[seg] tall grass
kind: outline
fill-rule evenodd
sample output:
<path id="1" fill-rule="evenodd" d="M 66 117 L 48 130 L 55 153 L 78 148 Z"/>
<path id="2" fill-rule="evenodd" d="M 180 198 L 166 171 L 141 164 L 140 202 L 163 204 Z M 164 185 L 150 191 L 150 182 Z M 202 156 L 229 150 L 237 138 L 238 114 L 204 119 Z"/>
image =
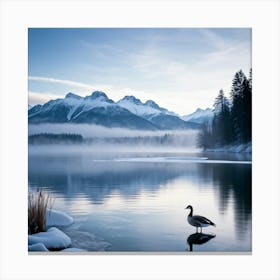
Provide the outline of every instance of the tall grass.
<path id="1" fill-rule="evenodd" d="M 37 192 L 29 192 L 28 197 L 28 234 L 32 234 L 40 232 L 46 231 L 46 209 L 52 207 L 52 202 L 53 202 L 48 193 L 44 192 L 41 190 L 37 190 Z"/>

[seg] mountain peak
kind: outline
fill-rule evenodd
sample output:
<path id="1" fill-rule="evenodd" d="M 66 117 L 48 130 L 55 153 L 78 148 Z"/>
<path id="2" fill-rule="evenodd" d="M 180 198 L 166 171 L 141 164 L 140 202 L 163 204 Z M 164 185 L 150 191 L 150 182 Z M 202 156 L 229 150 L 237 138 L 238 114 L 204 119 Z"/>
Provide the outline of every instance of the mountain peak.
<path id="1" fill-rule="evenodd" d="M 119 101 L 121 101 L 125 100 L 135 103 L 133 104 L 141 105 L 142 105 L 142 104 L 141 100 L 136 98 L 137 97 L 131 96 L 126 96 Z"/>
<path id="2" fill-rule="evenodd" d="M 65 98 L 72 98 L 77 99 L 81 99 L 82 97 L 73 93 L 69 92 L 70 93 L 66 94 Z"/>
<path id="3" fill-rule="evenodd" d="M 205 109 L 197 108 L 196 111 L 192 114 L 196 113 L 200 113 L 205 114 L 203 113 L 207 114 L 205 113 L 211 113 L 213 110 L 212 109 L 208 107 L 208 108 Z"/>
<path id="4" fill-rule="evenodd" d="M 91 95 L 90 97 L 93 99 L 97 99 L 101 97 L 104 97 L 102 98 L 107 100 L 108 98 L 106 94 L 104 92 L 100 91 L 94 91 Z"/>
<path id="5" fill-rule="evenodd" d="M 160 109 L 159 105 L 155 103 L 155 102 L 151 100 L 147 100 L 144 105 L 146 105 L 153 108 L 157 109 L 161 110 Z"/>

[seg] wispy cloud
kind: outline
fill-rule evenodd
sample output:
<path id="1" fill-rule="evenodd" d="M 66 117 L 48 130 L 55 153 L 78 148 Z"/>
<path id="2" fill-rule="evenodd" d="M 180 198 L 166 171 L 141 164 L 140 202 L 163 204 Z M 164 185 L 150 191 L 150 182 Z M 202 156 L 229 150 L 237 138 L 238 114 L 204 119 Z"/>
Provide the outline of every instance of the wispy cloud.
<path id="1" fill-rule="evenodd" d="M 61 95 L 57 95 L 50 93 L 43 92 L 45 93 L 39 92 L 29 91 L 28 102 L 28 104 L 33 106 L 39 104 L 43 104 L 49 101 L 50 100 L 60 98 L 64 97 Z"/>
<path id="2" fill-rule="evenodd" d="M 55 78 L 47 77 L 36 77 L 30 76 L 28 80 L 47 83 L 57 83 L 62 84 L 67 86 L 68 91 L 66 89 L 60 93 L 45 92 L 35 91 L 29 90 L 29 104 L 32 105 L 38 104 L 42 104 L 52 99 L 63 98 L 67 92 L 71 91 L 82 96 L 86 96 L 90 95 L 92 91 L 97 90 L 101 90 L 105 92 L 112 99 L 116 102 L 122 98 L 126 95 L 134 95 L 143 100 L 141 101 L 145 101 L 154 97 L 157 99 L 152 92 L 134 89 L 127 87 L 119 87 L 111 85 L 104 85 L 106 84 L 96 86 L 69 80 L 64 80 Z"/>
<path id="3" fill-rule="evenodd" d="M 228 48 L 231 42 L 220 36 L 215 32 L 209 29 L 198 29 L 199 33 L 202 35 L 202 39 L 205 43 L 210 44 L 215 48 L 221 50 Z"/>
<path id="4" fill-rule="evenodd" d="M 169 83 L 169 86 L 175 90 L 190 92 L 191 91 L 199 91 L 214 87 L 221 88 L 230 88 L 231 80 L 235 72 L 241 69 L 247 73 L 251 67 L 251 41 L 237 41 L 227 40 L 215 33 L 214 31 L 201 29 L 204 38 L 199 38 L 212 46 L 212 49 L 205 50 L 192 62 L 188 63 L 184 56 L 180 57 L 170 57 L 161 52 L 160 48 L 156 48 L 149 46 L 139 52 L 132 55 L 131 60 L 132 65 L 146 77 L 164 81 L 165 84 Z"/>
<path id="5" fill-rule="evenodd" d="M 49 77 L 45 77 L 29 76 L 29 78 L 28 79 L 32 81 L 38 81 L 43 82 L 56 83 L 63 84 L 68 86 L 75 87 L 86 90 L 90 90 L 96 86 L 84 83 L 68 80 L 57 79 L 55 78 Z"/>

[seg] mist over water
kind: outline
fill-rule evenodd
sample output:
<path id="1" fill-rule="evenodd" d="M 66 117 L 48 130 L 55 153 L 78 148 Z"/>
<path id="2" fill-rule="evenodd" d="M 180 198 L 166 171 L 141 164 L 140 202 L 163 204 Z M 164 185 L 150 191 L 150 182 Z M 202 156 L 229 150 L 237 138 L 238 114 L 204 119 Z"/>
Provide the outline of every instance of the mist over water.
<path id="1" fill-rule="evenodd" d="M 122 137 L 127 136 L 127 137 L 150 136 L 162 136 L 166 134 L 179 135 L 189 136 L 193 136 L 197 135 L 197 130 L 163 130 L 155 131 L 135 130 L 120 128 L 109 128 L 92 124 L 59 124 L 45 123 L 43 124 L 29 124 L 28 129 L 28 134 L 30 135 L 42 133 L 57 133 L 55 134 L 64 133 L 72 133 L 81 134 L 82 136 L 87 138 L 92 137 L 101 137 L 105 138 L 110 137 Z"/>
<path id="2" fill-rule="evenodd" d="M 121 152 L 159 152 L 196 152 L 200 150 L 196 147 L 197 130 L 183 130 L 161 131 L 143 131 L 118 128 L 108 128 L 96 125 L 78 124 L 38 124 L 34 125 L 29 125 L 28 136 L 46 133 L 61 134 L 80 134 L 84 139 L 83 145 L 57 145 L 40 145 L 40 147 L 33 146 L 29 151 L 34 153 L 55 152 L 60 153 L 71 152 L 76 152 L 76 153 L 85 151 L 95 153 L 120 151 Z"/>

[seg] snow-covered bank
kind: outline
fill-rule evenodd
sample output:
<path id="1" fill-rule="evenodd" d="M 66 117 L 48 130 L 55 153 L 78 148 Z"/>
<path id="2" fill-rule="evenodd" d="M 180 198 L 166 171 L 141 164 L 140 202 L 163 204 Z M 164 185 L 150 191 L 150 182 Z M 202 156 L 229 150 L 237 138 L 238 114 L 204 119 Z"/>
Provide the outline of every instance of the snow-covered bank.
<path id="1" fill-rule="evenodd" d="M 71 228 L 66 227 L 74 223 L 74 219 L 66 213 L 57 210 L 47 209 L 46 214 L 46 225 L 49 229 L 45 232 L 41 232 L 34 234 L 28 235 L 28 252 L 47 252 L 51 251 L 70 252 L 101 251 L 106 251 L 112 244 L 98 238 L 93 234 Z M 56 228 L 60 226 L 60 229 Z"/>
<path id="2" fill-rule="evenodd" d="M 36 243 L 32 245 L 29 245 L 28 247 L 28 251 L 39 252 L 47 252 L 49 251 L 43 243 Z"/>
<path id="3" fill-rule="evenodd" d="M 206 149 L 205 152 L 222 152 L 239 153 L 252 153 L 252 143 L 250 142 L 251 143 L 242 144 L 230 145 L 221 147 Z"/>
<path id="4" fill-rule="evenodd" d="M 72 217 L 61 211 L 47 209 L 46 212 L 46 225 L 47 227 L 56 226 L 67 226 L 71 225 L 74 221 Z"/>
<path id="5" fill-rule="evenodd" d="M 58 250 L 68 248 L 71 244 L 72 243 L 70 238 L 60 230 L 54 227 L 52 227 L 45 232 L 41 232 L 34 234 L 28 236 L 28 245 L 34 245 L 40 243 L 41 243 L 48 249 Z"/>
<path id="6" fill-rule="evenodd" d="M 71 225 L 74 221 L 72 217 L 61 211 L 46 209 L 46 226 L 50 228 L 45 232 L 41 232 L 34 234 L 28 235 L 28 251 L 37 251 L 43 252 L 51 250 L 62 250 L 70 247 L 72 243 L 71 238 L 59 229 L 53 226 L 66 226 Z"/>

